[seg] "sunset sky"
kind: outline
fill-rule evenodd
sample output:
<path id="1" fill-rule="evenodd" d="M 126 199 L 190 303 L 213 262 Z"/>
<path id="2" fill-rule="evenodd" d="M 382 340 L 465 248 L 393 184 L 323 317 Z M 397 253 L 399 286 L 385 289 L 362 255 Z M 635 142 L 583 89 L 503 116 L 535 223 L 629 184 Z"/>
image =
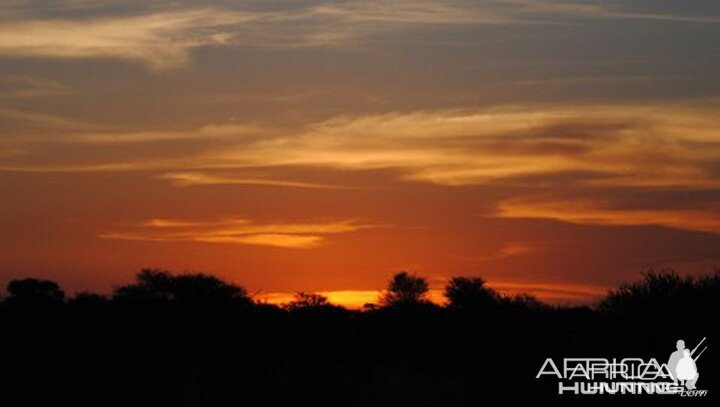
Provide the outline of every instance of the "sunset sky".
<path id="1" fill-rule="evenodd" d="M 269 300 L 280 301 L 298 290 L 323 292 L 334 301 L 350 305 L 373 301 L 393 271 L 407 270 L 427 277 L 436 291 L 453 275 L 481 276 L 502 292 L 528 291 L 550 302 L 586 303 L 650 267 L 674 267 L 684 273 L 707 273 L 720 264 L 720 1 L 703 0 L 277 1 L 4 0 L 0 9 L 0 286 L 15 278 L 32 276 L 56 280 L 68 291 L 88 290 L 106 292 L 129 281 L 141 267 L 165 268 L 178 272 L 199 270 L 226 278 Z"/>

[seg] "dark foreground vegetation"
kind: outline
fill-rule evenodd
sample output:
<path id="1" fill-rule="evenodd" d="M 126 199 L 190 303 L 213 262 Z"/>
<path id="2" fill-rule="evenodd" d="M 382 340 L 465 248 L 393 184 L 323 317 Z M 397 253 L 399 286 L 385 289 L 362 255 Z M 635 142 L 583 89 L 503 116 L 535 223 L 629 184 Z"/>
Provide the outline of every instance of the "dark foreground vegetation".
<path id="1" fill-rule="evenodd" d="M 705 404 L 717 399 L 719 366 L 714 352 L 720 300 L 720 273 L 702 277 L 682 277 L 670 271 L 644 274 L 642 280 L 611 292 L 595 307 L 550 307 L 529 296 L 505 297 L 486 287 L 481 278 L 453 278 L 446 288 L 447 306 L 441 307 L 424 300 L 428 288 L 426 280 L 403 272 L 393 276 L 379 305 L 354 312 L 328 303 L 327 298 L 311 293 L 299 293 L 295 301 L 282 307 L 254 302 L 242 288 L 203 274 L 172 275 L 163 271 L 143 270 L 134 283 L 119 288 L 109 297 L 84 292 L 68 299 L 55 282 L 34 279 L 12 280 L 0 304 L 0 405 L 17 406 L 51 405 L 198 406 L 286 405 L 341 406 L 467 406 L 557 403 L 576 405 L 637 405 L 639 401 L 673 405 L 684 400 L 666 396 L 557 396 L 557 381 L 534 379 L 546 357 L 656 357 L 662 364 L 681 338 L 691 345 L 708 336 L 709 349 L 698 363 L 699 388 L 711 390 L 707 399 L 692 401 Z"/>

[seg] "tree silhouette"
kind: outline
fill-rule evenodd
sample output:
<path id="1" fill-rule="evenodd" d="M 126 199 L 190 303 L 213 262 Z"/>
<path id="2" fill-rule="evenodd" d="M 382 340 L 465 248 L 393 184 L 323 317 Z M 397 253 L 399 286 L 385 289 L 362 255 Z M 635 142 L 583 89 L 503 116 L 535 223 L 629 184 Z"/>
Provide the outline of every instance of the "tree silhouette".
<path id="1" fill-rule="evenodd" d="M 428 300 L 428 281 L 403 271 L 392 276 L 379 308 L 368 304 L 363 312 L 332 305 L 325 296 L 301 291 L 283 308 L 265 303 L 251 303 L 243 288 L 205 274 L 172 274 L 166 271 L 147 269 L 138 273 L 134 282 L 117 289 L 111 297 L 82 292 L 66 299 L 60 287 L 51 281 L 29 279 L 12 281 L 0 310 L 0 349 L 4 349 L 0 379 L 6 399 L 22 397 L 26 405 L 53 405 L 71 397 L 78 404 L 89 404 L 113 394 L 116 404 L 130 404 L 140 399 L 156 405 L 226 405 L 256 399 L 272 405 L 342 398 L 348 406 L 467 405 L 498 402 L 516 404 L 557 403 L 554 390 L 533 378 L 546 355 L 600 354 L 615 355 L 638 351 L 661 356 L 672 350 L 678 337 L 695 344 L 705 335 L 711 344 L 712 312 L 720 306 L 720 273 L 702 277 L 685 277 L 670 271 L 646 273 L 641 281 L 626 284 L 611 292 L 600 304 L 600 310 L 588 307 L 548 306 L 529 295 L 504 296 L 489 288 L 480 277 L 454 277 L 444 288 L 448 303 L 444 309 Z M 701 383 L 717 383 L 717 374 L 706 368 L 714 355 L 710 349 L 703 357 Z M 604 405 L 610 399 L 599 397 L 594 405 Z"/>
<path id="2" fill-rule="evenodd" d="M 60 288 L 58 284 L 52 281 L 31 278 L 10 281 L 7 287 L 7 291 L 9 295 L 7 301 L 11 304 L 57 305 L 63 303 L 65 296 L 64 292 Z"/>
<path id="3" fill-rule="evenodd" d="M 479 277 L 453 277 L 446 286 L 444 294 L 448 301 L 448 308 L 466 311 L 488 310 L 497 307 L 500 300 L 499 294 L 494 290 L 486 286 L 484 280 Z"/>
<path id="4" fill-rule="evenodd" d="M 380 302 L 385 306 L 407 305 L 416 304 L 427 302 L 426 298 L 429 287 L 426 279 L 410 274 L 405 271 L 402 271 L 395 274 L 389 282 L 387 290 L 381 297 Z"/>

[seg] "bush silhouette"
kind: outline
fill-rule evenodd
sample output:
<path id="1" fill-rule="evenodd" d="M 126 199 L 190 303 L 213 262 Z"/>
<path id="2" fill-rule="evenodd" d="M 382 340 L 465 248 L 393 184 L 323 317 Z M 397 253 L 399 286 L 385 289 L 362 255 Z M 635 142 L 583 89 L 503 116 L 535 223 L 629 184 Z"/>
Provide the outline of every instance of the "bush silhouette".
<path id="1" fill-rule="evenodd" d="M 500 299 L 500 295 L 494 290 L 486 286 L 484 280 L 479 277 L 453 277 L 446 286 L 444 294 L 448 301 L 448 308 L 465 311 L 470 311 L 491 310 L 498 306 Z"/>
<path id="2" fill-rule="evenodd" d="M 700 277 L 688 276 L 684 277 L 670 269 L 666 270 L 645 272 L 641 281 L 621 285 L 618 289 L 612 290 L 607 295 L 598 305 L 599 310 L 609 314 L 630 316 L 643 314 L 649 316 L 656 315 L 675 316 L 689 318 L 699 310 L 716 308 L 720 303 L 720 272 L 716 271 L 714 275 Z"/>
<path id="3" fill-rule="evenodd" d="M 122 302 L 170 302 L 192 303 L 205 305 L 229 303 L 239 303 L 250 304 L 250 300 L 245 289 L 241 287 L 224 281 L 216 277 L 199 273 L 172 275 L 168 271 L 153 269 L 143 269 L 136 276 L 136 283 L 117 288 L 113 295 L 114 300 Z"/>

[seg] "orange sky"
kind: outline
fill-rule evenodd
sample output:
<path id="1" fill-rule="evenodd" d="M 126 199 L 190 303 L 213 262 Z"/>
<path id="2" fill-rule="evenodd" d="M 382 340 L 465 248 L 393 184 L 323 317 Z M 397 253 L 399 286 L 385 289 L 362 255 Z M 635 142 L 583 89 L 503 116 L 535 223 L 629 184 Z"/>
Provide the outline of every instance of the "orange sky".
<path id="1" fill-rule="evenodd" d="M 208 271 L 243 285 L 260 298 L 283 302 L 292 291 L 317 291 L 352 307 L 374 299 L 393 272 L 403 269 L 428 277 L 436 299 L 450 275 L 478 275 L 506 294 L 527 291 L 554 303 L 588 303 L 649 267 L 675 267 L 683 273 L 709 272 L 720 263 L 720 128 L 717 36 L 720 26 L 718 3 L 600 1 L 560 2 L 550 0 L 478 2 L 455 1 L 303 2 L 158 2 L 152 7 L 115 1 L 49 2 L 45 5 L 16 0 L 0 12 L 0 284 L 25 275 L 55 279 L 68 290 L 108 291 L 126 282 L 142 267 Z"/>

